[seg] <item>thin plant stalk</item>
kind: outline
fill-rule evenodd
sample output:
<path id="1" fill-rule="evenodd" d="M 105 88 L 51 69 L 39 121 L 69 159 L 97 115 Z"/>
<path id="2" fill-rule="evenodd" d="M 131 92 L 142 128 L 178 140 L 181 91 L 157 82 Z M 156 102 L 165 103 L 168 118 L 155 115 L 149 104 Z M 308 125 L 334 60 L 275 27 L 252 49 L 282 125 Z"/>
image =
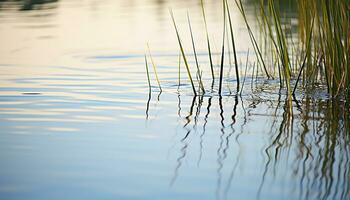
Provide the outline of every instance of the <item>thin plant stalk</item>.
<path id="1" fill-rule="evenodd" d="M 225 0 L 223 0 L 224 21 L 223 32 L 222 50 L 221 59 L 220 70 L 219 87 L 219 95 L 221 95 L 222 89 L 223 74 L 224 62 L 225 46 L 225 40 L 226 24 L 226 5 Z"/>
<path id="2" fill-rule="evenodd" d="M 150 78 L 149 74 L 148 63 L 146 55 L 144 56 L 145 60 L 145 64 L 147 77 L 149 89 L 149 93 L 151 93 L 151 85 Z"/>
<path id="3" fill-rule="evenodd" d="M 178 90 L 181 84 L 181 52 L 179 53 L 178 68 Z"/>
<path id="4" fill-rule="evenodd" d="M 213 65 L 212 55 L 211 51 L 211 47 L 209 37 L 207 24 L 205 11 L 204 4 L 203 0 L 201 0 L 201 5 L 203 17 L 205 26 L 207 42 L 207 45 L 209 58 L 211 70 L 212 79 L 214 80 L 215 79 Z"/>
<path id="5" fill-rule="evenodd" d="M 264 71 L 268 79 L 272 78 L 270 77 L 272 76 L 268 73 L 265 62 L 260 49 L 258 45 L 254 35 L 252 31 L 248 22 L 247 17 L 245 13 L 245 11 L 241 0 L 235 0 L 235 2 L 238 8 L 242 15 L 246 25 L 254 50 L 255 51 L 259 62 L 261 62 L 263 66 Z"/>
<path id="6" fill-rule="evenodd" d="M 237 91 L 237 95 L 239 91 L 240 96 L 241 96 L 245 82 L 246 77 L 247 75 L 247 71 L 249 59 L 249 52 L 250 52 L 248 48 L 248 50 L 246 60 L 245 72 L 242 85 L 241 89 Z"/>
<path id="7" fill-rule="evenodd" d="M 190 20 L 189 14 L 187 11 L 187 16 L 189 27 L 191 38 L 192 44 L 195 60 L 196 65 L 197 69 L 197 73 L 200 89 L 201 89 L 203 94 L 205 93 L 204 85 L 203 84 L 202 80 L 202 76 L 200 72 L 201 71 L 199 65 L 198 61 L 197 54 L 195 46 L 193 34 Z"/>
<path id="8" fill-rule="evenodd" d="M 301 65 L 299 73 L 293 89 L 292 95 L 295 96 L 296 89 L 301 76 L 303 70 L 306 64 L 306 61 L 308 56 L 306 53 L 302 64 L 303 65 Z M 309 52 L 309 50 L 311 47 L 312 31 L 311 32 L 310 30 L 307 43 L 307 48 L 306 52 Z M 313 19 L 311 27 L 311 30 L 312 30 L 314 25 L 314 19 Z"/>
<path id="9" fill-rule="evenodd" d="M 238 67 L 237 57 L 236 52 L 235 41 L 233 31 L 233 27 L 232 25 L 230 12 L 229 7 L 227 0 L 225 0 L 227 12 L 228 18 L 229 19 L 230 31 L 231 38 L 233 51 L 234 56 L 235 68 L 237 83 L 237 94 L 239 91 L 240 85 L 240 81 Z"/>
<path id="10" fill-rule="evenodd" d="M 162 90 L 159 78 L 158 77 L 157 71 L 155 63 L 151 54 L 150 48 L 148 42 L 147 45 L 149 53 L 151 60 L 151 61 L 153 68 L 156 79 L 157 82 L 160 90 L 161 93 L 162 91 Z"/>
<path id="11" fill-rule="evenodd" d="M 170 12 L 172 19 L 173 23 L 176 33 L 179 45 L 183 59 L 184 63 L 185 64 L 188 76 L 189 79 L 191 84 L 194 95 L 197 96 L 197 94 L 193 81 L 190 70 L 186 57 L 181 40 L 176 24 L 174 16 L 172 10 L 170 10 Z"/>
<path id="12" fill-rule="evenodd" d="M 273 17 L 275 28 L 279 51 L 280 55 L 280 59 L 282 63 L 284 75 L 285 80 L 287 88 L 287 92 L 289 96 L 292 94 L 290 84 L 291 76 L 290 67 L 290 63 L 288 49 L 286 41 L 286 37 L 282 29 L 280 20 L 280 16 L 276 9 L 274 5 L 274 1 L 273 0 L 269 0 L 269 8 L 273 15 Z"/>

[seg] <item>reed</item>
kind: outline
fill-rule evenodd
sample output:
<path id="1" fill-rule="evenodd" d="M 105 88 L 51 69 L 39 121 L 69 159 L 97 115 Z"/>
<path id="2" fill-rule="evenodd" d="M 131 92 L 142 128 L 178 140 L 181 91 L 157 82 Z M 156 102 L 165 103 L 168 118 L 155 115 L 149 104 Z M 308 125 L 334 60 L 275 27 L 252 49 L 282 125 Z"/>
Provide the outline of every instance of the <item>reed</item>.
<path id="1" fill-rule="evenodd" d="M 225 0 L 226 7 L 229 23 L 230 29 L 230 33 L 232 45 L 234 58 L 235 66 L 235 70 L 237 82 L 237 93 L 239 92 L 240 84 L 240 80 L 238 66 L 237 55 L 236 51 L 236 47 L 235 40 L 233 32 L 233 26 L 232 24 L 230 11 L 229 6 L 227 0 Z"/>
<path id="2" fill-rule="evenodd" d="M 200 89 L 201 89 L 203 94 L 205 93 L 205 89 L 202 81 L 202 76 L 198 61 L 197 54 L 194 41 L 193 33 L 191 24 L 189 14 L 187 11 L 187 16 L 189 27 L 191 38 L 192 45 L 194 54 L 195 61 L 197 69 L 197 75 Z"/>
<path id="3" fill-rule="evenodd" d="M 280 92 L 284 87 L 290 102 L 291 97 L 296 95 L 296 92 L 299 87 L 303 89 L 315 88 L 316 85 L 325 85 L 329 94 L 334 97 L 341 95 L 350 97 L 350 0 L 289 0 L 297 4 L 296 11 L 298 18 L 297 34 L 288 29 L 292 25 L 285 22 L 283 14 L 280 11 L 280 0 L 257 0 L 259 12 L 257 12 L 259 33 L 255 33 L 255 29 L 248 20 L 245 9 L 241 0 L 233 0 L 242 16 L 256 57 L 256 66 L 254 65 L 253 73 L 257 77 L 260 72 L 264 73 L 267 79 L 273 79 L 277 72 L 280 85 Z M 235 74 L 237 81 L 237 93 L 244 89 L 240 84 L 239 65 L 237 61 L 236 43 L 233 31 L 234 27 L 231 17 L 229 2 L 228 0 L 223 0 L 223 28 L 220 66 L 219 89 L 220 96 L 222 92 L 225 51 L 225 39 L 231 40 L 235 66 Z M 197 95 L 196 89 L 193 82 L 189 66 L 174 17 L 173 13 L 170 9 L 170 12 L 176 33 L 182 59 L 183 59 L 194 94 Z M 205 90 L 202 78 L 202 72 L 199 66 L 192 28 L 189 15 L 187 16 L 188 23 L 190 31 L 193 51 L 197 69 L 196 75 L 199 83 L 199 88 L 204 94 Z M 206 40 L 213 84 L 215 79 L 214 74 L 212 54 L 209 37 L 207 22 L 203 0 L 201 0 L 201 7 L 205 28 Z M 151 58 L 159 88 L 161 89 L 160 84 L 153 59 Z M 231 65 L 230 43 L 228 43 L 229 60 Z"/>
<path id="4" fill-rule="evenodd" d="M 247 74 L 248 65 L 249 61 L 249 55 L 250 51 L 248 48 L 246 60 L 245 71 L 243 80 L 242 87 L 240 90 L 238 88 L 237 93 L 239 92 L 240 97 L 242 94 L 243 89 L 245 82 Z"/>
<path id="5" fill-rule="evenodd" d="M 151 93 L 151 87 L 150 78 L 149 74 L 148 63 L 146 55 L 144 56 L 145 60 L 145 64 L 146 70 L 147 78 L 149 89 L 149 93 Z"/>
<path id="6" fill-rule="evenodd" d="M 268 2 L 268 6 L 273 19 L 274 24 L 273 25 L 275 29 L 276 38 L 272 41 L 277 41 L 277 47 L 276 51 L 282 65 L 281 68 L 283 73 L 288 95 L 292 94 L 291 93 L 291 88 L 290 84 L 291 78 L 291 69 L 290 62 L 289 57 L 290 59 L 289 49 L 287 45 L 287 40 L 286 35 L 283 29 L 282 29 L 280 13 L 279 14 L 278 9 L 275 8 L 275 3 L 273 0 L 269 0 Z M 272 36 L 274 35 L 270 34 L 268 35 Z"/>
<path id="7" fill-rule="evenodd" d="M 253 47 L 257 57 L 257 60 L 262 63 L 263 67 L 265 73 L 268 78 L 268 79 L 272 78 L 268 71 L 267 70 L 265 62 L 260 48 L 254 35 L 245 13 L 245 11 L 241 0 L 235 0 L 235 2 L 239 10 L 242 15 L 248 31 L 248 33 L 250 37 Z"/>
<path id="8" fill-rule="evenodd" d="M 181 84 L 181 53 L 180 51 L 178 58 L 178 90 Z"/>
<path id="9" fill-rule="evenodd" d="M 197 94 L 192 77 L 190 70 L 184 50 L 181 40 L 175 20 L 172 10 L 170 10 L 170 12 L 172 19 L 173 23 L 176 33 L 178 41 L 178 42 L 182 56 L 184 63 L 185 64 L 188 76 L 189 79 L 191 84 L 194 95 L 197 96 Z"/>
<path id="10" fill-rule="evenodd" d="M 211 49 L 210 41 L 209 39 L 208 28 L 207 24 L 205 11 L 204 4 L 203 0 L 201 0 L 201 5 L 203 17 L 204 23 L 205 25 L 205 29 L 207 41 L 208 54 L 210 63 L 212 79 L 214 80 L 215 78 L 214 74 L 213 63 Z"/>
<path id="11" fill-rule="evenodd" d="M 219 95 L 221 95 L 222 89 L 223 73 L 224 63 L 225 47 L 225 41 L 226 25 L 226 2 L 227 1 L 223 0 L 223 14 L 224 18 L 223 29 L 222 48 L 221 59 L 220 69 L 219 86 Z"/>
<path id="12" fill-rule="evenodd" d="M 150 48 L 148 43 L 147 42 L 147 46 L 150 58 L 151 58 L 151 61 L 153 68 L 156 79 L 157 82 L 160 90 L 161 93 L 162 91 L 162 90 L 159 78 L 158 77 L 157 68 L 153 59 Z"/>
<path id="13" fill-rule="evenodd" d="M 327 86 L 328 91 L 331 96 L 336 96 L 342 93 L 349 93 L 350 81 L 350 67 L 349 63 L 350 51 L 350 1 L 334 0 L 335 1 L 319 0 L 297 0 L 293 1 L 297 4 L 298 26 L 298 35 L 287 35 L 287 31 L 284 25 L 281 21 L 284 18 L 280 15 L 279 8 L 279 1 L 269 0 L 260 0 L 260 14 L 258 18 L 262 19 L 259 25 L 263 27 L 264 32 L 260 33 L 265 40 L 265 53 L 276 55 L 279 73 L 279 79 L 284 81 L 288 95 L 295 95 L 298 85 L 302 81 L 304 89 L 312 87 L 318 82 Z M 244 19 L 246 18 L 244 12 L 241 2 L 236 0 L 237 5 L 239 6 Z M 291 86 L 292 82 L 295 83 L 293 89 Z M 248 32 L 251 32 L 248 24 Z M 296 45 L 293 43 L 296 39 Z M 272 60 L 272 63 L 277 62 Z"/>

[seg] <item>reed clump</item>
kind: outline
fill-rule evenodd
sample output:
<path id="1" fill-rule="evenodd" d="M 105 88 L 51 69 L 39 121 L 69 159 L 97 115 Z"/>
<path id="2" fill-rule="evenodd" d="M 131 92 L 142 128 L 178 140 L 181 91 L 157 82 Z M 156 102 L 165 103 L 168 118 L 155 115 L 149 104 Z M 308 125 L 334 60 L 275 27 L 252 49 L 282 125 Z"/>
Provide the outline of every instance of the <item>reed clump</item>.
<path id="1" fill-rule="evenodd" d="M 316 82 L 327 86 L 328 93 L 332 96 L 343 94 L 349 95 L 350 90 L 350 65 L 349 61 L 350 55 L 350 1 L 346 0 L 294 0 L 297 5 L 298 25 L 298 35 L 289 34 L 286 28 L 289 24 L 280 22 L 283 18 L 279 11 L 279 1 L 269 0 L 260 0 L 260 6 L 259 25 L 263 35 L 265 46 L 256 47 L 268 51 L 263 55 L 268 55 L 272 54 L 276 60 L 270 60 L 270 63 L 278 63 L 279 78 L 281 80 L 281 87 L 286 87 L 289 95 L 294 95 L 297 87 L 308 88 L 313 87 Z M 241 6 L 241 9 L 243 9 L 241 0 L 236 0 L 236 4 Z M 269 60 L 268 56 L 264 56 L 263 60 Z M 294 81 L 294 87 L 291 86 Z"/>
<path id="2" fill-rule="evenodd" d="M 296 31 L 291 31 L 292 24 L 285 23 L 285 18 L 280 11 L 280 0 L 256 0 L 257 6 L 258 27 L 254 27 L 248 20 L 244 5 L 241 0 L 231 0 L 233 5 L 236 5 L 244 20 L 254 52 L 256 56 L 257 70 L 260 68 L 265 75 L 267 79 L 279 78 L 280 88 L 284 88 L 289 97 L 295 96 L 297 89 L 305 89 L 312 88 L 317 85 L 322 85 L 326 87 L 329 94 L 333 97 L 340 95 L 350 96 L 350 0 L 289 0 L 296 5 L 297 22 Z M 234 58 L 235 73 L 237 85 L 237 94 L 240 90 L 240 78 L 236 52 L 236 46 L 233 29 L 234 25 L 231 20 L 229 0 L 223 0 L 223 32 L 221 57 L 219 83 L 219 93 L 221 96 L 223 77 L 225 51 L 231 52 L 230 46 L 225 48 L 225 37 L 231 42 L 232 50 Z M 199 67 L 189 15 L 188 20 L 191 36 L 192 45 L 196 63 L 197 71 L 196 75 L 199 86 L 201 92 L 197 92 L 191 73 L 185 52 L 172 11 L 171 15 L 182 57 L 194 95 L 200 93 L 205 94 L 205 87 L 202 78 L 202 72 Z M 215 81 L 212 57 L 214 56 L 210 44 L 206 17 L 203 0 L 200 1 L 204 21 L 206 40 L 211 72 L 212 81 Z M 259 29 L 259 33 L 255 32 Z M 224 33 L 228 30 L 228 34 Z M 231 57 L 229 53 L 229 61 Z"/>

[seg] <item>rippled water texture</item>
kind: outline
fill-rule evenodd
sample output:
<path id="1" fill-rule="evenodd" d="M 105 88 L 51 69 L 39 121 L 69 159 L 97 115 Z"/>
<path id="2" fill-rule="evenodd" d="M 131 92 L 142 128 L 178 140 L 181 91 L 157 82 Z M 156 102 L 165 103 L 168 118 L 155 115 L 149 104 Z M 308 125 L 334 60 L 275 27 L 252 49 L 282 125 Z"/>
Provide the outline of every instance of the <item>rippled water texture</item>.
<path id="1" fill-rule="evenodd" d="M 297 101 L 289 101 L 278 88 L 278 81 L 247 77 L 241 95 L 235 93 L 236 81 L 228 59 L 225 68 L 224 96 L 217 96 L 217 82 L 211 90 L 210 72 L 206 50 L 205 35 L 199 1 L 129 0 L 78 1 L 74 0 L 29 0 L 25 1 L 0 1 L 0 199 L 153 199 L 331 199 L 350 199 L 350 136 L 349 103 L 342 100 L 330 100 L 321 92 L 298 93 Z M 168 8 L 174 10 L 191 66 L 194 67 L 194 59 L 191 54 L 186 19 L 186 10 L 190 12 L 207 94 L 202 96 L 193 97 L 184 66 L 181 65 L 181 85 L 178 89 L 178 47 Z M 210 35 L 214 51 L 219 53 L 221 46 L 222 16 L 221 1 L 205 1 Z M 230 0 L 240 63 L 245 63 L 249 42 L 241 17 Z M 160 94 L 151 69 L 152 93 L 148 92 L 144 58 L 148 41 L 157 67 L 163 90 Z M 253 13 L 251 3 L 247 1 L 245 5 L 252 18 Z M 254 63 L 248 63 L 248 75 L 254 71 Z M 214 64 L 219 64 L 220 55 L 215 53 Z M 246 64 L 240 64 L 242 75 Z"/>

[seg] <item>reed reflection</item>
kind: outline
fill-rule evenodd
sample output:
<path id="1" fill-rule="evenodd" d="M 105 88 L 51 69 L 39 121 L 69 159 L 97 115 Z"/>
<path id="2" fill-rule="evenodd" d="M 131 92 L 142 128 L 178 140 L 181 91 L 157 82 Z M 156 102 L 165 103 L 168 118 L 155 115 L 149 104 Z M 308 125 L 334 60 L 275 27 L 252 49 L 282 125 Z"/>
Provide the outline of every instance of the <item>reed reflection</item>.
<path id="1" fill-rule="evenodd" d="M 224 116 L 224 110 L 222 102 L 222 96 L 219 96 L 219 100 L 220 118 L 221 127 L 220 130 L 221 134 L 220 135 L 220 142 L 217 151 L 217 179 L 216 194 L 216 198 L 219 199 L 220 199 L 221 196 L 220 193 L 222 178 L 222 171 L 224 160 L 225 159 L 223 154 L 222 152 L 224 140 L 225 131 Z"/>
<path id="2" fill-rule="evenodd" d="M 277 128 L 271 128 L 271 130 L 278 130 L 273 134 L 270 145 L 265 150 L 267 159 L 262 177 L 262 181 L 258 192 L 258 196 L 263 195 L 264 185 L 267 179 L 272 179 L 282 170 L 280 166 L 284 163 L 287 165 L 291 163 L 291 168 L 287 173 L 296 178 L 295 189 L 300 199 L 349 199 L 349 153 L 349 107 L 348 103 L 334 99 L 322 100 L 317 100 L 310 97 L 305 97 L 302 102 L 301 107 L 295 109 L 301 109 L 299 114 L 293 116 L 289 111 L 290 104 L 288 100 L 285 103 L 282 118 Z M 297 132 L 292 129 L 298 124 L 299 124 Z M 272 126 L 277 126 L 274 122 Z M 295 117 L 296 122 L 293 121 Z"/>
<path id="3" fill-rule="evenodd" d="M 181 152 L 179 156 L 176 161 L 177 161 L 177 164 L 174 170 L 173 176 L 170 182 L 170 187 L 174 184 L 177 179 L 179 175 L 179 172 L 181 168 L 183 160 L 186 156 L 187 152 L 187 149 L 190 143 L 187 139 L 190 136 L 191 132 L 196 130 L 197 120 L 196 121 L 197 115 L 198 112 L 199 114 L 200 107 L 202 103 L 200 102 L 202 101 L 199 96 L 193 96 L 189 110 L 188 114 L 185 118 L 185 125 L 182 127 L 186 130 L 186 134 L 182 138 L 180 141 L 181 150 L 179 151 Z M 194 123 L 192 127 L 192 128 L 187 126 L 191 124 L 195 104 L 197 97 L 199 98 L 199 102 L 197 105 Z M 180 95 L 178 95 L 179 102 L 179 106 L 181 101 L 180 99 Z"/>
<path id="4" fill-rule="evenodd" d="M 149 118 L 149 108 L 151 97 L 151 92 L 149 92 L 147 101 L 146 106 L 146 112 L 145 110 L 146 116 L 146 120 L 150 119 Z"/>
<path id="5" fill-rule="evenodd" d="M 199 146 L 199 154 L 196 160 L 198 169 L 203 161 L 205 150 L 217 144 L 215 152 L 206 151 L 215 155 L 216 168 L 213 174 L 216 178 L 215 188 L 213 193 L 217 199 L 229 199 L 236 185 L 235 177 L 241 161 L 246 159 L 250 154 L 243 153 L 242 148 L 247 145 L 245 140 L 239 140 L 246 137 L 257 119 L 266 120 L 267 129 L 261 129 L 261 134 L 266 140 L 262 147 L 261 154 L 262 163 L 256 162 L 259 176 L 257 178 L 256 197 L 263 200 L 275 187 L 280 188 L 280 182 L 288 179 L 286 192 L 295 195 L 300 199 L 349 199 L 350 195 L 349 182 L 350 172 L 349 168 L 350 160 L 350 126 L 349 103 L 341 100 L 318 99 L 311 96 L 302 97 L 298 102 L 278 93 L 273 94 L 256 86 L 251 95 L 215 96 L 192 96 L 187 107 L 184 103 L 183 98 L 189 98 L 177 94 L 178 107 L 178 117 L 183 124 L 182 129 L 183 135 L 179 137 L 177 141 L 178 151 L 175 162 L 173 176 L 170 182 L 171 187 L 175 184 L 177 179 L 181 174 L 181 169 L 188 154 L 193 154 L 191 146 Z M 204 138 L 208 131 L 218 139 L 204 146 Z M 180 112 L 185 106 L 188 113 L 183 117 Z M 208 123 L 219 124 L 208 129 Z M 200 126 L 200 134 L 195 134 Z M 202 106 L 207 108 L 202 113 Z M 260 93 L 269 94 L 256 96 Z M 252 131 L 259 131 L 255 127 Z M 212 103 L 217 98 L 216 104 Z M 198 144 L 192 142 L 198 140 Z M 234 136 L 235 140 L 231 141 Z"/>
<path id="6" fill-rule="evenodd" d="M 210 109 L 212 100 L 213 97 L 211 95 L 208 99 L 207 107 L 206 109 L 207 111 L 204 118 L 204 124 L 203 122 L 202 132 L 200 136 L 200 148 L 199 157 L 197 163 L 198 168 L 200 163 L 200 162 L 202 158 L 203 150 L 203 146 L 204 136 L 206 131 L 206 127 L 208 122 L 208 118 L 210 113 Z"/>

